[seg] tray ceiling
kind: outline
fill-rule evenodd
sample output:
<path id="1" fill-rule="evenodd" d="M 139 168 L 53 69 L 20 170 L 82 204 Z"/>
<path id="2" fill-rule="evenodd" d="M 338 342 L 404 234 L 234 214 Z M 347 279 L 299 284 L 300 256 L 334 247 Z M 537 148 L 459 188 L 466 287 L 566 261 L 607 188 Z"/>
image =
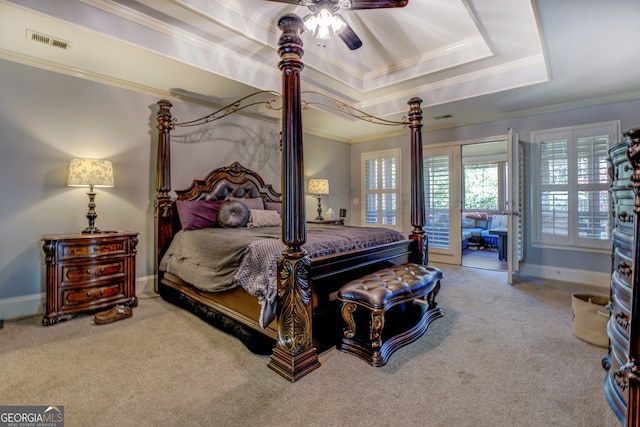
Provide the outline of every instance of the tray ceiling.
<path id="1" fill-rule="evenodd" d="M 560 36 L 556 18 L 541 7 L 561 9 L 553 0 L 540 1 L 535 4 L 528 0 L 411 0 L 406 8 L 344 11 L 340 12 L 364 42 L 360 49 L 351 51 L 336 37 L 321 44 L 309 34 L 303 34 L 305 68 L 302 73 L 302 90 L 319 91 L 375 115 L 395 120 L 407 113 L 407 100 L 416 95 L 424 100 L 425 125 L 432 129 L 490 120 L 538 111 L 587 99 L 605 99 L 613 94 L 598 85 L 585 86 L 580 96 L 564 74 L 569 68 L 560 53 L 557 58 L 558 69 L 554 70 L 555 51 L 549 47 L 566 49 L 579 41 Z M 53 1 L 23 0 L 0 1 L 0 57 L 57 71 L 131 87 L 163 97 L 187 98 L 220 106 L 257 90 L 281 90 L 281 77 L 277 64 L 278 18 L 286 13 L 295 13 L 302 17 L 308 13 L 307 8 L 263 0 L 78 0 Z M 306 132 L 349 142 L 357 142 L 386 135 L 387 129 L 315 109 L 303 113 Z M 618 83 L 617 96 L 631 96 L 629 84 Z M 53 39 L 58 45 L 34 40 L 33 33 Z M 544 90 L 557 76 L 564 85 Z M 600 24 L 613 26 L 613 22 L 601 16 Z M 590 84 L 587 76 L 582 78 L 577 83 Z M 638 9 L 634 2 L 628 2 L 631 9 Z"/>

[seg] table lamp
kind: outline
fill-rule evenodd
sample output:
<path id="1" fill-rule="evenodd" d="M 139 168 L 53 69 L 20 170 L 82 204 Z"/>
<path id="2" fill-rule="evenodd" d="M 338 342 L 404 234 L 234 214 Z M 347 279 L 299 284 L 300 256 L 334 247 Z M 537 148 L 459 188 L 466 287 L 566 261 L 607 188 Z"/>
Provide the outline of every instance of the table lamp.
<path id="1" fill-rule="evenodd" d="M 100 233 L 100 231 L 95 225 L 95 220 L 97 216 L 95 209 L 95 196 L 94 187 L 114 187 L 114 182 L 112 162 L 108 160 L 81 158 L 73 158 L 70 163 L 67 184 L 69 186 L 76 186 L 89 187 L 89 192 L 86 194 L 89 196 L 88 211 L 86 215 L 88 220 L 88 227 L 81 233 Z"/>
<path id="2" fill-rule="evenodd" d="M 321 195 L 325 195 L 329 194 L 329 183 L 327 179 L 310 179 L 309 182 L 308 192 L 312 194 L 316 194 L 318 201 L 318 210 L 317 208 L 318 215 L 315 219 L 318 221 L 323 221 L 324 219 L 322 216 Z"/>

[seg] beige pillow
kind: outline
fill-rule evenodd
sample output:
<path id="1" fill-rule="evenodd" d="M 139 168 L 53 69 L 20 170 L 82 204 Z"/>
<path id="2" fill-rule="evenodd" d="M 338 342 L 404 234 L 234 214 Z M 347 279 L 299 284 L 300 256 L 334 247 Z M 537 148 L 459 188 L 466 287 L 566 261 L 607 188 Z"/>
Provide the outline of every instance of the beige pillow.
<path id="1" fill-rule="evenodd" d="M 252 228 L 260 227 L 281 226 L 281 219 L 280 215 L 277 211 L 273 210 L 268 210 L 250 209 L 250 217 L 247 223 L 247 227 Z"/>
<path id="2" fill-rule="evenodd" d="M 254 198 L 239 198 L 231 196 L 227 199 L 229 200 L 236 201 L 240 202 L 244 204 L 250 209 L 264 209 L 263 199 L 259 198 L 260 197 Z"/>

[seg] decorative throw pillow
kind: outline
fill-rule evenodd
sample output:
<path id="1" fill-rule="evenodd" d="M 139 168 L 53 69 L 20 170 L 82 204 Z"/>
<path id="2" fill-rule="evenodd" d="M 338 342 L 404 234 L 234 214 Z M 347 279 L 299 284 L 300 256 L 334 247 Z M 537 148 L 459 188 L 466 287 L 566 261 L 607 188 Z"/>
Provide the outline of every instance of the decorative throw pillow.
<path id="1" fill-rule="evenodd" d="M 258 227 L 281 226 L 281 216 L 277 211 L 273 210 L 258 210 L 250 209 L 250 217 L 246 227 L 253 228 Z"/>
<path id="2" fill-rule="evenodd" d="M 474 228 L 475 226 L 475 221 L 472 219 L 464 217 L 462 217 L 462 228 Z"/>
<path id="3" fill-rule="evenodd" d="M 225 228 L 236 228 L 245 226 L 249 218 L 250 212 L 248 206 L 238 201 L 228 200 L 223 203 L 218 212 L 218 223 Z"/>
<path id="4" fill-rule="evenodd" d="M 481 220 L 488 219 L 488 216 L 486 212 L 467 212 L 463 213 L 463 217 L 464 216 L 471 219 L 479 219 Z"/>
<path id="5" fill-rule="evenodd" d="M 204 228 L 209 228 L 218 226 L 217 218 L 217 214 L 220 207 L 224 202 L 222 201 L 200 200 L 177 200 L 176 205 L 181 225 L 183 230 L 192 230 Z"/>
<path id="6" fill-rule="evenodd" d="M 264 209 L 263 199 L 259 198 L 260 197 L 254 198 L 243 198 L 229 197 L 228 200 L 241 202 L 245 204 L 249 209 Z"/>
<path id="7" fill-rule="evenodd" d="M 277 211 L 280 216 L 282 216 L 282 202 L 273 202 L 265 201 L 264 204 L 264 208 L 267 210 Z"/>

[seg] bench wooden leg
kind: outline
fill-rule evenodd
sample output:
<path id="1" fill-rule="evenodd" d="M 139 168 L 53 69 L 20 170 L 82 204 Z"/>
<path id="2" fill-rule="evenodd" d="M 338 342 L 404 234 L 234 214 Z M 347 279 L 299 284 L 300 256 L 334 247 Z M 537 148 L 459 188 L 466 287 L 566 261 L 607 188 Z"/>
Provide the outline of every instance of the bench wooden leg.
<path id="1" fill-rule="evenodd" d="M 345 338 L 354 338 L 356 331 L 356 326 L 355 321 L 352 313 L 356 310 L 357 306 L 356 304 L 349 302 L 345 302 L 347 303 L 343 303 L 342 310 L 342 317 L 346 324 L 343 334 Z"/>
<path id="2" fill-rule="evenodd" d="M 373 310 L 371 314 L 370 334 L 370 338 L 371 346 L 372 350 L 379 352 L 382 344 L 382 334 L 385 322 L 384 310 Z"/>
<path id="3" fill-rule="evenodd" d="M 435 300 L 440 290 L 440 280 L 437 280 L 433 289 L 425 295 L 425 299 L 429 302 L 428 303 L 429 308 L 433 308 L 437 306 L 437 305 Z"/>

